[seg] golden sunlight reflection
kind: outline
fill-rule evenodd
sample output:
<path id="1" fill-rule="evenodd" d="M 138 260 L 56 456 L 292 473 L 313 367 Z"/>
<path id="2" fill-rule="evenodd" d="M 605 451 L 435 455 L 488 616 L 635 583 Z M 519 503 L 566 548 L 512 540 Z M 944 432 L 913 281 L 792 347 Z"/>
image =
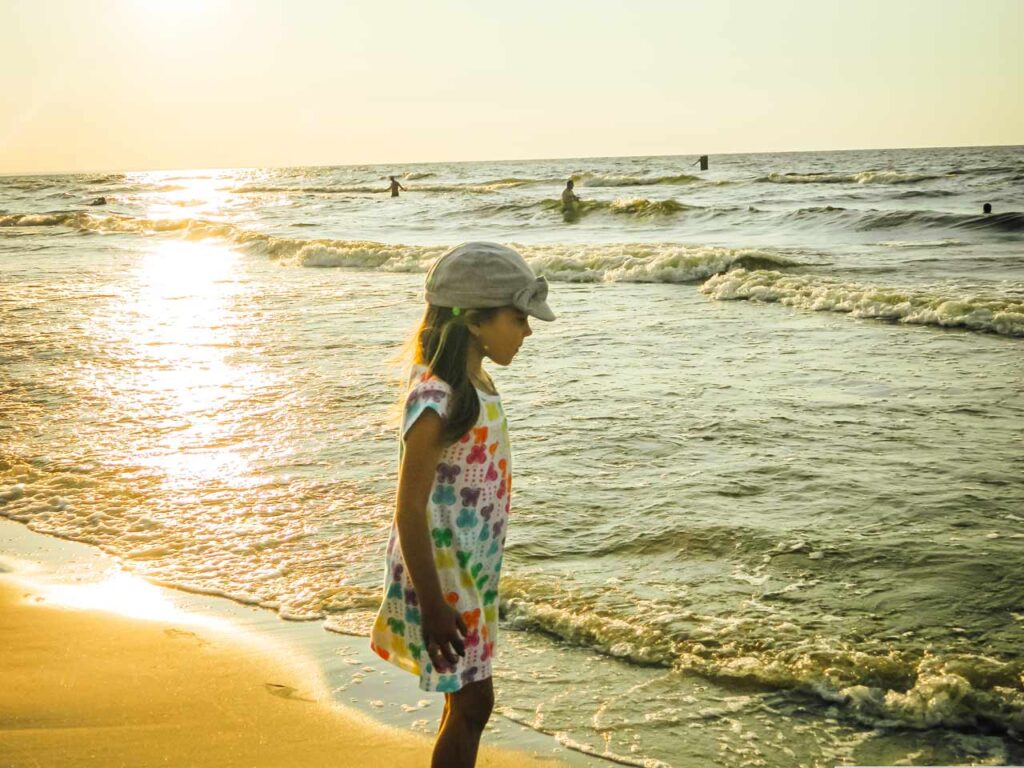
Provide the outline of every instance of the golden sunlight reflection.
<path id="1" fill-rule="evenodd" d="M 243 308 L 248 285 L 239 269 L 240 255 L 221 244 L 163 239 L 141 256 L 135 281 L 114 313 L 107 334 L 122 344 L 118 352 L 122 363 L 105 382 L 114 410 L 138 426 L 130 432 L 134 444 L 123 461 L 162 469 L 169 485 L 189 484 L 217 478 L 236 483 L 249 474 L 249 462 L 240 449 L 244 440 L 238 434 L 249 396 L 264 377 L 258 365 L 239 362 L 240 338 L 248 333 Z"/>
<path id="2" fill-rule="evenodd" d="M 166 171 L 140 172 L 128 174 L 131 181 L 150 191 L 138 196 L 146 206 L 146 219 L 159 221 L 199 216 L 206 219 L 224 219 L 235 205 L 248 203 L 245 199 L 230 191 L 242 180 L 245 172 L 204 170 L 200 171 Z"/>
<path id="3" fill-rule="evenodd" d="M 92 583 L 68 584 L 51 584 L 41 583 L 33 585 L 37 588 L 45 601 L 63 607 L 80 610 L 99 610 L 133 618 L 155 621 L 168 621 L 226 629 L 231 626 L 228 622 L 214 617 L 186 611 L 173 603 L 164 591 L 143 579 L 122 571 L 116 571 L 101 581 Z"/>

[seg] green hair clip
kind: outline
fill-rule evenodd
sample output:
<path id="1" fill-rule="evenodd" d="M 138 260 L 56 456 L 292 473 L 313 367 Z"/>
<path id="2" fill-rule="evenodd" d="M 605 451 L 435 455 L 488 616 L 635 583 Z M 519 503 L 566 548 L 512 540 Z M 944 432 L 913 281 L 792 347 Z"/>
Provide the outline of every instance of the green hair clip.
<path id="1" fill-rule="evenodd" d="M 462 311 L 459 307 L 455 306 L 457 307 L 452 307 L 452 312 L 453 316 L 457 316 L 456 317 L 460 315 Z"/>

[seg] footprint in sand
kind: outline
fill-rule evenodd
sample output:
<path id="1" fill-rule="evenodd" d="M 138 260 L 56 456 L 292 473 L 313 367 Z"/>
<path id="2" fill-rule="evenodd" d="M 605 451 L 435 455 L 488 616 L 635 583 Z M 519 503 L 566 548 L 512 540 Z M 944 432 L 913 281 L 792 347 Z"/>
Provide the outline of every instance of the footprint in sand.
<path id="1" fill-rule="evenodd" d="M 296 701 L 315 703 L 312 699 L 301 697 L 297 695 L 298 691 L 293 687 L 285 685 L 273 683 L 264 683 L 265 689 L 271 694 L 278 697 Z"/>
<path id="2" fill-rule="evenodd" d="M 200 647 L 210 644 L 208 641 L 192 632 L 173 628 L 166 628 L 164 631 L 165 635 L 172 639 L 190 639 L 196 641 Z"/>

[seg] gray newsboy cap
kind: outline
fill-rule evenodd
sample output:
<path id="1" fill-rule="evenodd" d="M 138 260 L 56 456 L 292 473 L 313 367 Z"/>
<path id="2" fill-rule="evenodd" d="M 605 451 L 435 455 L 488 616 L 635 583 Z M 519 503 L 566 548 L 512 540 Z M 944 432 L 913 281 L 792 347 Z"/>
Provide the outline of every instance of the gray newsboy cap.
<path id="1" fill-rule="evenodd" d="M 488 242 L 468 242 L 458 246 L 442 256 L 433 264 L 426 277 L 425 297 L 429 304 L 442 307 L 457 307 L 467 309 L 513 306 L 530 315 L 544 321 L 553 321 L 556 317 L 546 302 L 548 286 L 545 277 L 538 277 L 518 252 L 500 244 Z"/>

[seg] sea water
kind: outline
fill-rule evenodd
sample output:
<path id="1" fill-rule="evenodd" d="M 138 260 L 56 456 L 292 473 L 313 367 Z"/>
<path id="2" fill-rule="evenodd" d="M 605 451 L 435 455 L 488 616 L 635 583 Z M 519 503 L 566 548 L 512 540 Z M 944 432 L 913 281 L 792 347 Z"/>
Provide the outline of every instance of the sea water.
<path id="1" fill-rule="evenodd" d="M 508 411 L 515 459 L 515 490 L 503 579 L 496 681 L 499 711 L 577 747 L 640 765 L 825 766 L 837 763 L 1010 763 L 1024 755 L 1024 148 L 1001 147 L 715 156 L 705 173 L 678 157 L 0 177 L 0 513 L 41 532 L 95 544 L 153 581 L 267 607 L 287 619 L 320 621 L 329 630 L 365 635 L 380 597 L 384 546 L 393 511 L 400 370 L 394 356 L 422 313 L 422 273 L 447 247 L 472 238 L 514 243 L 549 281 L 557 323 L 539 323 L 510 368 L 492 370 Z M 559 198 L 568 177 L 583 203 L 563 212 Z M 394 200 L 384 191 L 393 173 L 409 190 Z"/>

